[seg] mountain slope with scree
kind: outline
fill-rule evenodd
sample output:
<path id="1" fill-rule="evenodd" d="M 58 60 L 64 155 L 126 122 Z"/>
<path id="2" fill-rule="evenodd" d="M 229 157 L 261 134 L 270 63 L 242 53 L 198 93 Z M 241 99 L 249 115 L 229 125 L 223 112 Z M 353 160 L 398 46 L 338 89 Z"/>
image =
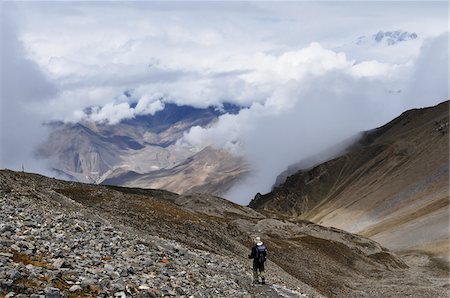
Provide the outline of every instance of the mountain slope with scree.
<path id="1" fill-rule="evenodd" d="M 57 180 L 38 175 L 2 170 L 0 174 L 1 221 L 0 258 L 0 293 L 48 294 L 53 297 L 68 296 L 170 297 L 305 297 L 394 297 L 412 295 L 427 297 L 445 297 L 449 286 L 446 268 L 436 268 L 434 259 L 406 259 L 400 257 L 370 239 L 343 231 L 264 211 L 260 212 L 211 195 L 179 195 L 165 191 L 84 184 Z M 247 257 L 255 235 L 261 236 L 269 248 L 269 259 L 267 266 L 269 286 L 251 286 L 251 264 Z"/>
<path id="2" fill-rule="evenodd" d="M 449 133 L 449 102 L 447 101 L 433 107 L 409 110 L 382 127 L 364 133 L 358 142 L 347 149 L 345 154 L 310 168 L 301 170 L 287 178 L 284 183 L 276 187 L 268 194 L 255 196 L 249 206 L 258 210 L 268 210 L 310 221 L 323 225 L 336 227 L 347 231 L 368 237 L 395 251 L 404 252 L 423 252 L 444 258 L 449 258 Z"/>

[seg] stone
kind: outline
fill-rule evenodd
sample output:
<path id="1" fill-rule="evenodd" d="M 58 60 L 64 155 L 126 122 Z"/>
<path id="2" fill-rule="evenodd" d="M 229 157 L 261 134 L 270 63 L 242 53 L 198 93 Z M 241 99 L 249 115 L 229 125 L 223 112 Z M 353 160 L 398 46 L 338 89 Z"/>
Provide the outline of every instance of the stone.
<path id="1" fill-rule="evenodd" d="M 10 279 L 6 280 L 2 282 L 2 287 L 4 287 L 9 288 L 13 285 L 14 281 Z"/>
<path id="2" fill-rule="evenodd" d="M 12 258 L 13 256 L 13 254 L 4 252 L 0 252 L 0 256 L 7 257 L 8 258 Z"/>
<path id="3" fill-rule="evenodd" d="M 120 274 L 116 271 L 112 271 L 114 272 L 109 272 L 109 274 L 110 278 L 115 279 L 116 279 L 120 278 Z"/>
<path id="4" fill-rule="evenodd" d="M 121 277 L 127 277 L 128 275 L 128 270 L 127 269 L 123 269 L 122 271 L 121 269 L 120 276 Z"/>
<path id="5" fill-rule="evenodd" d="M 152 288 L 148 290 L 147 293 L 148 293 L 150 297 L 161 297 L 162 295 L 161 291 L 159 291 L 159 290 L 155 288 Z"/>
<path id="6" fill-rule="evenodd" d="M 81 282 L 81 286 L 83 287 L 87 287 L 96 283 L 95 282 L 94 280 L 90 278 L 85 278 L 87 279 L 83 279 Z"/>
<path id="7" fill-rule="evenodd" d="M 9 271 L 8 269 L 8 275 L 10 279 L 14 281 L 22 277 L 22 276 L 18 270 L 14 269 L 10 269 Z"/>
<path id="8" fill-rule="evenodd" d="M 14 232 L 15 230 L 15 228 L 11 225 L 6 224 L 2 224 L 1 226 L 0 224 L 0 233 L 10 232 Z"/>
<path id="9" fill-rule="evenodd" d="M 33 254 L 33 250 L 28 249 L 23 252 L 25 255 L 29 255 Z"/>
<path id="10" fill-rule="evenodd" d="M 82 290 L 82 287 L 79 285 L 74 285 L 70 287 L 69 290 L 70 292 L 74 292 Z"/>
<path id="11" fill-rule="evenodd" d="M 48 287 L 44 289 L 45 294 L 45 298 L 61 298 L 60 290 L 57 288 L 52 287 Z"/>
<path id="12" fill-rule="evenodd" d="M 9 298 L 14 297 L 15 293 L 16 292 L 9 292 L 5 297 L 5 298 Z"/>
<path id="13" fill-rule="evenodd" d="M 121 291 L 120 292 L 116 292 L 114 295 L 114 297 L 118 297 L 125 298 L 127 297 L 125 293 L 126 292 Z"/>
<path id="14" fill-rule="evenodd" d="M 23 241 L 22 243 L 21 241 L 21 246 L 27 247 L 29 250 L 34 250 L 35 248 L 34 244 L 30 242 Z"/>
<path id="15" fill-rule="evenodd" d="M 57 269 L 59 269 L 63 266 L 65 262 L 64 259 L 58 258 L 60 259 L 56 259 L 53 263 L 52 266 Z"/>

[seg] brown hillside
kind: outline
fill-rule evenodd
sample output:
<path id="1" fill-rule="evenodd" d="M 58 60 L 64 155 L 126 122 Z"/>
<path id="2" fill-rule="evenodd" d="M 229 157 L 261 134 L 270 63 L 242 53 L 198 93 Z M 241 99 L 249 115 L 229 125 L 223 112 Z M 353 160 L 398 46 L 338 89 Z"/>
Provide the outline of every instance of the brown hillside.
<path id="1" fill-rule="evenodd" d="M 446 269 L 431 269 L 429 265 L 435 262 L 431 257 L 421 262 L 421 266 L 404 260 L 370 239 L 332 228 L 328 228 L 305 221 L 291 219 L 279 215 L 256 211 L 210 195 L 181 196 L 167 191 L 92 185 L 61 181 L 37 175 L 0 170 L 0 192 L 3 208 L 12 214 L 16 208 L 8 208 L 18 202 L 28 202 L 20 209 L 32 212 L 45 205 L 47 213 L 54 209 L 58 212 L 58 216 L 49 215 L 48 221 L 76 217 L 79 223 L 91 223 L 92 227 L 112 224 L 108 231 L 116 229 L 130 240 L 122 241 L 122 245 L 138 240 L 145 244 L 152 237 L 167 239 L 208 254 L 208 261 L 183 259 L 181 252 L 161 244 L 155 248 L 166 254 L 170 254 L 179 259 L 177 266 L 186 266 L 192 270 L 199 268 L 213 268 L 225 272 L 229 266 L 219 260 L 225 259 L 243 268 L 247 268 L 245 272 L 237 272 L 227 281 L 252 295 L 243 297 L 305 297 L 293 292 L 279 293 L 280 289 L 286 288 L 306 293 L 308 297 L 393 297 L 413 295 L 432 297 L 445 297 L 448 285 Z M 252 287 L 250 261 L 246 258 L 255 235 L 261 236 L 269 248 L 268 277 L 270 287 Z M 79 258 L 68 255 L 65 260 L 70 263 L 79 263 Z M 7 255 L 12 251 L 8 246 L 1 246 L 0 252 Z M 114 253 L 101 261 L 116 260 L 120 257 Z M 86 237 L 76 225 L 73 230 L 80 234 L 76 237 Z M 166 272 L 164 267 L 155 273 L 162 278 Z M 53 258 L 43 255 L 41 261 L 54 262 Z M 45 235 L 49 234 L 44 225 L 40 227 Z M 215 297 L 241 297 L 214 294 Z M 45 247 L 40 247 L 41 253 L 47 253 Z M 131 274 L 138 276 L 143 272 L 137 271 Z M 189 282 L 179 277 L 179 283 Z M 115 283 L 123 278 L 115 276 Z M 211 267 L 214 259 L 217 267 Z M 64 221 L 58 221 L 57 228 Z M 14 287 L 20 290 L 20 283 Z M 64 241 L 74 241 L 70 237 Z M 97 264 L 86 259 L 89 264 Z M 83 271 L 90 268 L 79 267 Z M 3 243 L 10 241 L 2 238 Z M 2 218 L 7 221 L 11 217 Z M 108 249 L 111 244 L 103 248 Z"/>
<path id="2" fill-rule="evenodd" d="M 410 110 L 380 128 L 364 133 L 360 141 L 349 149 L 346 154 L 306 170 L 300 171 L 288 178 L 286 182 L 265 195 L 259 195 L 248 205 L 258 210 L 262 209 L 274 211 L 312 221 L 322 225 L 335 227 L 369 237 L 394 250 L 418 250 L 448 258 L 449 200 L 449 102 L 447 101 L 434 107 Z"/>

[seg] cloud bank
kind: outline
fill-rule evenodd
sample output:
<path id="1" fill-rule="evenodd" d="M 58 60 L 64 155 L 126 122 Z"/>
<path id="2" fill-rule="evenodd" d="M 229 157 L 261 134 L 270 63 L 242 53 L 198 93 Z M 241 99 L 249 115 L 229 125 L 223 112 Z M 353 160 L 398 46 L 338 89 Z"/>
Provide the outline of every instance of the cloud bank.
<path id="1" fill-rule="evenodd" d="M 32 148 L 47 135 L 40 123 L 54 120 L 70 122 L 86 120 L 112 124 L 141 115 L 153 114 L 169 103 L 198 107 L 219 106 L 226 102 L 247 107 L 237 115 L 223 115 L 212 128 L 193 127 L 178 144 L 201 148 L 209 144 L 246 157 L 253 169 L 253 175 L 229 193 L 227 198 L 242 203 L 248 202 L 256 192 L 268 191 L 279 173 L 290 164 L 316 153 L 360 131 L 380 125 L 409 108 L 433 105 L 448 98 L 448 3 L 394 2 L 347 3 L 341 2 L 289 2 L 277 3 L 261 2 L 229 3 L 95 2 L 58 3 L 54 2 L 2 2 L 2 35 L 1 78 L 2 88 L 1 167 L 15 167 L 31 157 Z M 356 44 L 357 37 L 395 30 L 413 32 L 417 38 L 392 44 Z"/>
<path id="2" fill-rule="evenodd" d="M 36 159 L 33 153 L 35 145 L 47 137 L 48 132 L 42 124 L 46 119 L 41 116 L 37 108 L 47 100 L 57 94 L 57 87 L 49 81 L 36 63 L 25 57 L 25 51 L 22 43 L 17 40 L 17 34 L 10 20 L 2 17 L 1 24 L 1 35 L 2 45 L 1 49 L 0 82 L 0 164 L 2 168 L 21 169 L 23 165 L 26 171 L 32 171 L 52 175 L 47 169 L 45 161 L 40 161 Z"/>
<path id="3" fill-rule="evenodd" d="M 371 62 L 363 62 L 356 65 L 346 60 L 342 55 L 327 53 L 328 59 L 317 59 L 326 62 L 327 69 L 320 65 L 301 76 L 295 75 L 284 83 L 277 86 L 264 104 L 256 104 L 236 115 L 224 115 L 216 125 L 210 128 L 194 128 L 184 136 L 184 140 L 196 146 L 207 144 L 220 147 L 245 156 L 254 170 L 252 175 L 229 191 L 226 198 L 245 205 L 258 192 L 264 193 L 269 191 L 277 176 L 291 164 L 318 154 L 326 148 L 332 148 L 343 140 L 350 138 L 359 132 L 377 127 L 389 121 L 407 109 L 432 105 L 448 99 L 448 46 L 448 33 L 426 42 L 413 67 L 405 66 L 402 71 L 396 66 L 380 69 Z M 400 88 L 401 92 L 390 92 L 391 88 Z M 367 70 L 361 71 L 360 64 L 366 64 Z M 315 50 L 313 55 L 322 56 L 321 51 Z M 304 61 L 315 61 L 310 57 Z M 334 154 L 332 149 L 328 154 Z M 430 73 L 437 74 L 430 77 Z M 304 70 L 309 67 L 300 67 Z"/>

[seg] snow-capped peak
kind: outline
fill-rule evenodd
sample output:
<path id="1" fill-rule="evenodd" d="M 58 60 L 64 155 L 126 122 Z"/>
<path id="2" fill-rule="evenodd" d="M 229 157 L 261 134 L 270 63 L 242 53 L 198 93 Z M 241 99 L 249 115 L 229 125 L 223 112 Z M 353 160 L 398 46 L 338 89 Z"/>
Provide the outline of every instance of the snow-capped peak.
<path id="1" fill-rule="evenodd" d="M 370 36 L 362 36 L 356 39 L 355 43 L 359 45 L 374 44 L 386 44 L 389 46 L 395 45 L 401 42 L 403 42 L 416 39 L 418 37 L 417 33 L 398 30 L 394 31 L 380 31 L 377 33 Z"/>

